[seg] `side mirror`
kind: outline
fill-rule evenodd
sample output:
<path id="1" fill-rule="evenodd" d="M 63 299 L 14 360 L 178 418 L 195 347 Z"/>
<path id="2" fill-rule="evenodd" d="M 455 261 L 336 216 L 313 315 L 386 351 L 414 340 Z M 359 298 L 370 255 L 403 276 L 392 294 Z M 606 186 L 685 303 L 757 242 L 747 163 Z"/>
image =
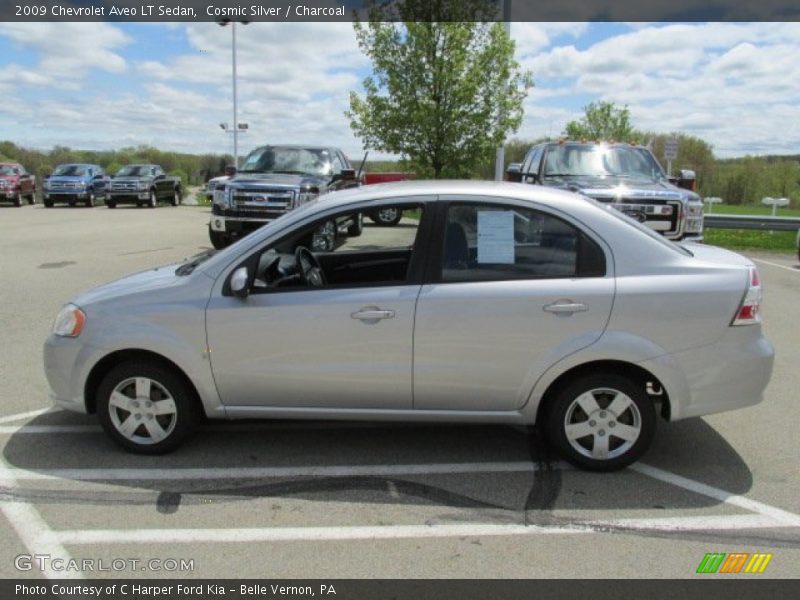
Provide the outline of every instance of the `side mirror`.
<path id="1" fill-rule="evenodd" d="M 104 176 L 99 174 L 93 177 L 94 180 L 99 180 L 104 178 Z"/>
<path id="2" fill-rule="evenodd" d="M 156 175 L 154 179 L 157 180 L 161 180 L 165 179 L 166 176 L 163 173 L 161 174 Z"/>
<path id="3" fill-rule="evenodd" d="M 696 186 L 696 175 L 693 170 L 685 169 L 681 169 L 678 174 L 677 183 L 678 187 L 692 191 L 694 191 Z"/>
<path id="4" fill-rule="evenodd" d="M 230 289 L 234 296 L 241 298 L 246 298 L 249 294 L 249 275 L 247 267 L 243 266 L 236 269 L 231 276 L 230 285 Z"/>
<path id="5" fill-rule="evenodd" d="M 506 181 L 518 182 L 522 182 L 522 172 L 521 174 L 522 164 L 520 163 L 511 163 L 506 167 L 505 178 Z"/>
<path id="6" fill-rule="evenodd" d="M 237 172 L 237 167 L 231 165 L 224 168 L 224 175 L 228 176 L 229 177 L 233 177 Z"/>

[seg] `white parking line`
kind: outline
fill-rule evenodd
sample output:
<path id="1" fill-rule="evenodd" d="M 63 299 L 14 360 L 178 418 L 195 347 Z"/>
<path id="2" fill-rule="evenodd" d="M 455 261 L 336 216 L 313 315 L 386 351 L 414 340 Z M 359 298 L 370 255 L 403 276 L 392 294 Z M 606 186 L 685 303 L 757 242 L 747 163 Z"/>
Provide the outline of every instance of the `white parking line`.
<path id="1" fill-rule="evenodd" d="M 527 461 L 510 462 L 439 463 L 393 465 L 389 464 L 331 466 L 249 467 L 167 468 L 74 468 L 44 469 L 33 471 L 10 466 L 0 462 L 0 477 L 6 476 L 21 480 L 41 480 L 54 479 L 106 481 L 125 481 L 206 480 L 305 477 L 393 476 L 468 473 L 535 472 L 536 465 Z"/>
<path id="2" fill-rule="evenodd" d="M 800 527 L 800 516 L 782 509 L 723 490 L 664 470 L 641 463 L 636 463 L 629 468 L 653 478 L 670 484 L 726 503 L 770 518 L 787 526 Z"/>
<path id="3" fill-rule="evenodd" d="M 55 410 L 59 410 L 52 407 L 41 409 L 17 414 L 3 417 L 0 417 L 0 423 L 8 423 L 37 416 Z"/>
<path id="4" fill-rule="evenodd" d="M 30 504 L 22 502 L 2 501 L 0 505 L 0 510 L 14 529 L 24 545 L 31 554 L 49 555 L 50 559 L 61 558 L 66 562 L 72 558 L 60 542 L 56 533 L 51 530 L 36 509 Z M 82 579 L 83 575 L 78 571 L 67 570 L 57 571 L 52 570 L 52 562 L 47 562 L 42 572 L 47 578 L 56 579 L 62 578 L 77 579 Z M 16 479 L 10 471 L 4 471 L 0 476 L 0 486 L 7 488 L 15 489 L 19 487 Z"/>
<path id="5" fill-rule="evenodd" d="M 85 545 L 90 544 L 166 543 L 241 543 L 297 541 L 325 541 L 460 537 L 558 535 L 592 534 L 603 533 L 605 528 L 670 532 L 691 531 L 720 531 L 750 528 L 773 528 L 786 526 L 769 517 L 761 515 L 730 515 L 724 516 L 604 520 L 589 521 L 576 524 L 542 526 L 515 524 L 468 523 L 417 525 L 307 527 L 186 529 L 117 529 L 95 530 L 63 530 L 55 533 L 63 544 Z"/>
<path id="6" fill-rule="evenodd" d="M 758 259 L 750 257 L 754 262 L 768 265 L 786 270 L 795 273 L 800 273 L 800 269 L 781 264 L 768 261 L 762 259 Z"/>
<path id="7" fill-rule="evenodd" d="M 96 425 L 34 425 L 24 424 L 22 425 L 0 425 L 0 435 L 31 434 L 73 433 L 101 433 L 102 429 Z"/>

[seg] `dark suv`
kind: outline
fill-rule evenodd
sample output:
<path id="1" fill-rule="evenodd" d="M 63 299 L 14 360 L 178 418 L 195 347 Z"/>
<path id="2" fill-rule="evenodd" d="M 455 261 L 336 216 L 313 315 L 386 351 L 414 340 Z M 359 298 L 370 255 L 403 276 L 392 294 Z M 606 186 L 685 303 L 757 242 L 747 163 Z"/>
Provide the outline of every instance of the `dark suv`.
<path id="1" fill-rule="evenodd" d="M 677 178 L 669 179 L 649 149 L 643 146 L 620 143 L 562 141 L 539 144 L 529 150 L 523 162 L 509 165 L 506 176 L 509 180 L 570 190 L 610 205 L 673 240 L 703 241 L 703 205 L 701 197 L 693 191 L 695 176 L 692 171 L 682 170 Z"/>

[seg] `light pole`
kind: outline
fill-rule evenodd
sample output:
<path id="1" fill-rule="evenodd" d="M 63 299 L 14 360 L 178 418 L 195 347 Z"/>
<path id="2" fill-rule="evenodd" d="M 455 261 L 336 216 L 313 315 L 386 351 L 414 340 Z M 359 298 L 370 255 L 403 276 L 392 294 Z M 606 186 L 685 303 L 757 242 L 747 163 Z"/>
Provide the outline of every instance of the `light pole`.
<path id="1" fill-rule="evenodd" d="M 502 181 L 504 178 L 504 166 L 505 158 L 504 143 L 501 143 L 496 152 L 495 175 L 495 181 Z M 511 27 L 510 29 L 510 10 L 511 0 L 502 0 L 503 4 L 503 11 L 504 29 L 510 38 Z"/>
<path id="2" fill-rule="evenodd" d="M 234 164 L 237 169 L 239 168 L 238 137 L 239 130 L 237 104 L 237 56 L 236 33 L 236 21 L 226 19 L 222 19 L 217 23 L 223 27 L 230 24 L 232 33 L 232 81 L 233 103 L 233 123 L 232 127 L 233 137 L 233 146 Z M 244 25 L 248 24 L 248 21 L 240 21 Z"/>

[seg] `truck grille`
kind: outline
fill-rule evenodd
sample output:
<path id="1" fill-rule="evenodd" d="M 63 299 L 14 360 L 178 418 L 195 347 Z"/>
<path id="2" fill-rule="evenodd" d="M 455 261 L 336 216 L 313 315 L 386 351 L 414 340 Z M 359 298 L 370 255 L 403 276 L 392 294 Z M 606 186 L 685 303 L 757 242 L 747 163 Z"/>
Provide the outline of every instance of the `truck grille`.
<path id="1" fill-rule="evenodd" d="M 111 190 L 116 191 L 137 191 L 137 186 L 136 182 L 111 182 Z"/>
<path id="2" fill-rule="evenodd" d="M 292 208 L 293 194 L 292 190 L 280 189 L 265 189 L 257 188 L 253 189 L 241 188 L 234 188 L 232 195 L 232 204 L 235 209 L 248 211 L 286 212 Z"/>
<path id="3" fill-rule="evenodd" d="M 681 203 L 677 201 L 658 200 L 651 198 L 624 198 L 612 203 L 613 207 L 624 212 L 630 211 L 643 214 L 645 218 L 645 223 L 657 231 L 667 236 L 674 235 L 679 233 L 682 214 Z"/>
<path id="4" fill-rule="evenodd" d="M 69 190 L 75 190 L 79 188 L 79 184 L 75 182 L 54 182 L 50 184 L 50 188 L 52 191 Z"/>

